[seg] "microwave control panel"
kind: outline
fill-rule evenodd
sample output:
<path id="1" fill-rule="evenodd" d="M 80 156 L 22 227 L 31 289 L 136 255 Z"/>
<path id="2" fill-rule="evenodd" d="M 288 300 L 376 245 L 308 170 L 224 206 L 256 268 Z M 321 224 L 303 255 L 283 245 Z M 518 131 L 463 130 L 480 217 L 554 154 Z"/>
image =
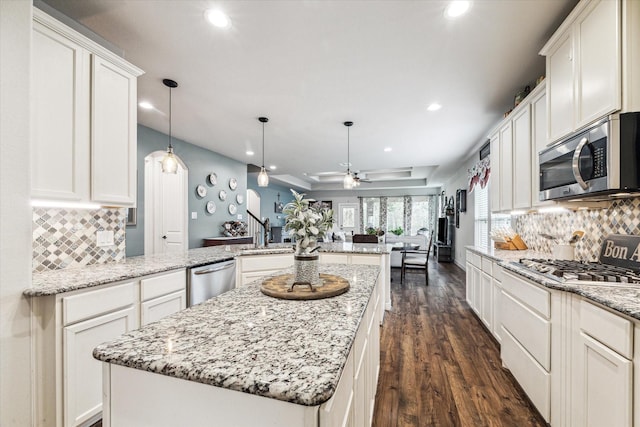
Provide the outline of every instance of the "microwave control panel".
<path id="1" fill-rule="evenodd" d="M 592 144 L 593 149 L 592 153 L 593 163 L 593 170 L 591 179 L 601 178 L 607 176 L 607 163 L 606 142 L 603 140 L 599 140 Z"/>

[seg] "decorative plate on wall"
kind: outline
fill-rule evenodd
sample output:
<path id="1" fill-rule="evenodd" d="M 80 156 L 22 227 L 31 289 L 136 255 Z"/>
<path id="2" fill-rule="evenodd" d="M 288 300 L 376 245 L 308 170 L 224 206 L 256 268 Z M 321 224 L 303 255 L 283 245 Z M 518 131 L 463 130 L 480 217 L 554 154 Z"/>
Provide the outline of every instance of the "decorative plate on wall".
<path id="1" fill-rule="evenodd" d="M 243 204 L 244 200 L 244 198 L 242 194 L 237 194 L 236 198 L 236 202 L 240 205 Z"/>
<path id="2" fill-rule="evenodd" d="M 215 213 L 216 209 L 216 206 L 214 202 L 213 201 L 209 201 L 206 205 L 206 211 L 210 214 L 211 214 Z"/>
<path id="3" fill-rule="evenodd" d="M 202 185 L 198 185 L 196 189 L 197 194 L 201 197 L 205 197 L 207 193 L 207 189 Z"/>
<path id="4" fill-rule="evenodd" d="M 211 185 L 214 186 L 217 184 L 217 174 L 213 172 L 208 175 L 208 179 Z"/>
<path id="5" fill-rule="evenodd" d="M 225 190 L 220 190 L 219 195 L 220 200 L 224 201 L 225 199 L 226 201 L 227 194 Z"/>
<path id="6" fill-rule="evenodd" d="M 237 211 L 237 207 L 233 204 L 231 204 L 228 206 L 228 210 L 231 215 L 235 215 Z"/>
<path id="7" fill-rule="evenodd" d="M 237 180 L 235 178 L 231 178 L 229 181 L 229 187 L 231 190 L 235 190 L 237 187 Z"/>

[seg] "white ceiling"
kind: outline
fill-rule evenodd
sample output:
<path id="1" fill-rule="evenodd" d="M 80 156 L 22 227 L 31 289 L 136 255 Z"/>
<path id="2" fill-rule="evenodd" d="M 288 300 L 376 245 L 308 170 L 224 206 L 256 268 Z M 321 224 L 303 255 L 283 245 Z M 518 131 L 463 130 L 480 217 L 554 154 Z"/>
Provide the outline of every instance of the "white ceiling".
<path id="1" fill-rule="evenodd" d="M 406 186 L 438 186 L 477 147 L 510 107 L 515 93 L 544 73 L 544 60 L 537 53 L 575 4 L 577 0 L 476 0 L 467 14 L 456 20 L 444 18 L 445 1 L 302 1 L 45 0 L 49 4 L 124 50 L 127 59 L 147 72 L 138 79 L 138 99 L 152 102 L 156 110 L 138 110 L 138 123 L 168 134 L 168 90 L 160 81 L 170 77 L 180 84 L 173 92 L 173 136 L 246 163 L 261 164 L 261 125 L 256 118 L 267 115 L 265 164 L 278 166 L 271 176 L 281 174 L 284 180 L 314 189 L 327 189 L 341 186 L 339 181 L 328 182 L 322 173 L 343 172 L 347 156 L 347 133 L 343 122 L 351 119 L 351 170 L 369 171 L 411 169 L 394 184 L 387 177 L 359 188 Z M 210 26 L 204 18 L 204 11 L 212 6 L 226 11 L 233 25 L 225 30 Z M 427 112 L 427 106 L 434 101 L 444 105 L 438 112 Z M 246 149 L 255 151 L 253 158 L 246 155 Z"/>

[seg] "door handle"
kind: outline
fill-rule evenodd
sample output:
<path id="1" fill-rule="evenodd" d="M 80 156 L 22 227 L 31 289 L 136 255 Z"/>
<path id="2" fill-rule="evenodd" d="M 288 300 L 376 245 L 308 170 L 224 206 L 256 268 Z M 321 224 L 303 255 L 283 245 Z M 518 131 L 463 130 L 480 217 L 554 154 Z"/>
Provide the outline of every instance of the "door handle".
<path id="1" fill-rule="evenodd" d="M 580 186 L 585 191 L 589 186 L 587 182 L 585 182 L 581 176 L 580 169 L 580 164 L 579 162 L 580 158 L 580 154 L 582 150 L 589 142 L 588 137 L 583 137 L 577 146 L 574 152 L 572 162 L 572 170 L 574 177 L 576 181 Z"/>
<path id="2" fill-rule="evenodd" d="M 196 275 L 201 275 L 208 274 L 212 273 L 231 268 L 235 265 L 233 264 L 227 264 L 227 265 L 220 267 L 204 270 L 200 270 L 193 273 Z"/>
<path id="3" fill-rule="evenodd" d="M 166 241 L 167 237 L 165 234 L 163 237 L 162 235 L 162 239 L 165 239 Z"/>

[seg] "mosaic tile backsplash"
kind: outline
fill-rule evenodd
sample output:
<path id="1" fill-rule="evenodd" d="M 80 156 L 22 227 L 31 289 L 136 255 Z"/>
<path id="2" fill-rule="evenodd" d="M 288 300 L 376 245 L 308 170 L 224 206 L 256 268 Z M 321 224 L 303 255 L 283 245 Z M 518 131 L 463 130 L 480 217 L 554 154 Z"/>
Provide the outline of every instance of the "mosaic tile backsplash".
<path id="1" fill-rule="evenodd" d="M 574 230 L 581 230 L 585 232 L 584 237 L 575 245 L 575 259 L 587 261 L 594 261 L 598 260 L 603 239 L 610 234 L 625 234 L 640 235 L 640 198 L 611 201 L 609 208 L 556 213 L 536 213 L 519 216 L 515 218 L 515 231 L 520 234 L 530 249 L 551 253 L 555 242 L 541 237 L 538 233 L 544 233 L 554 236 L 561 236 L 557 243 L 566 243 Z"/>
<path id="2" fill-rule="evenodd" d="M 80 209 L 48 208 L 33 208 L 33 251 L 32 268 L 34 272 L 84 266 L 94 264 L 117 261 L 125 258 L 125 225 L 127 214 L 127 209 L 98 209 L 94 210 Z M 114 246 L 96 247 L 96 232 L 103 230 L 112 230 L 114 234 Z"/>

